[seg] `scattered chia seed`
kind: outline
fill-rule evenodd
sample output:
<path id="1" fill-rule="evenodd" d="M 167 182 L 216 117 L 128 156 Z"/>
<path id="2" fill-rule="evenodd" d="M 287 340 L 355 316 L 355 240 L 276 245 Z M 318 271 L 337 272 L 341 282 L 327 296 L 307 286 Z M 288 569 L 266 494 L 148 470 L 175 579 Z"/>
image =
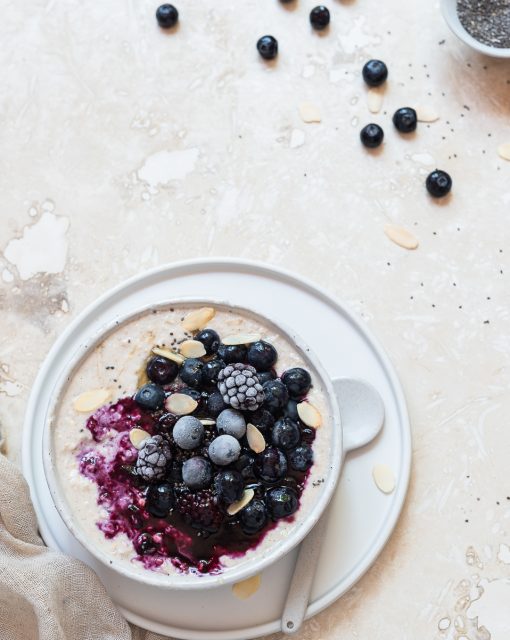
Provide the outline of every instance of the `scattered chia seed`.
<path id="1" fill-rule="evenodd" d="M 457 5 L 457 11 L 461 23 L 471 36 L 483 44 L 497 48 L 510 48 L 510 0 L 458 0 Z"/>

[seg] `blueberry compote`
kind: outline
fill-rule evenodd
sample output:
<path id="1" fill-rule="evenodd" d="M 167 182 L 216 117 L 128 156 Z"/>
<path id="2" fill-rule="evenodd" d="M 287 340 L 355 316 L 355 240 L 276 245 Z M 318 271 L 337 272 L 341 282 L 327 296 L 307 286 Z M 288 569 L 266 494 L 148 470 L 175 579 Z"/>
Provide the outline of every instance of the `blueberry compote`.
<path id="1" fill-rule="evenodd" d="M 95 483 L 98 489 L 97 503 L 107 514 L 96 524 L 109 540 L 123 532 L 131 541 L 137 558 L 148 569 L 157 570 L 168 559 L 179 571 L 199 574 L 222 572 L 221 556 L 238 557 L 257 546 L 279 520 L 292 521 L 312 465 L 314 430 L 301 423 L 295 413 L 290 419 L 286 406 L 277 407 L 269 395 L 255 410 L 234 410 L 230 407 L 221 422 L 228 433 L 234 433 L 237 441 L 235 460 L 227 459 L 220 465 L 212 463 L 209 454 L 210 443 L 221 436 L 216 427 L 217 412 L 209 409 L 208 397 L 217 390 L 207 377 L 191 390 L 179 375 L 174 381 L 161 387 L 167 398 L 176 393 L 187 395 L 197 403 L 191 415 L 202 421 L 203 428 L 189 417 L 183 425 L 195 428 L 196 440 L 181 438 L 179 447 L 173 437 L 173 428 L 181 417 L 171 414 L 164 406 L 154 410 L 136 400 L 137 393 L 100 408 L 86 421 L 94 443 L 85 445 L 78 455 L 80 472 Z M 266 440 L 266 450 L 258 454 L 250 449 L 244 423 L 254 423 Z M 138 449 L 131 443 L 130 433 L 133 428 L 145 430 L 147 451 L 143 452 L 144 443 Z M 188 469 L 196 467 L 198 476 L 186 481 L 188 473 L 182 474 L 183 463 L 192 458 L 198 459 Z M 235 509 L 238 498 L 253 489 L 251 501 L 242 508 Z M 295 376 L 286 373 L 278 382 L 289 381 L 291 395 L 295 397 Z M 257 372 L 244 354 L 244 364 Z M 204 355 L 204 364 L 216 355 Z M 241 398 L 243 392 L 239 384 L 236 397 Z M 150 460 L 158 460 L 151 471 Z"/>

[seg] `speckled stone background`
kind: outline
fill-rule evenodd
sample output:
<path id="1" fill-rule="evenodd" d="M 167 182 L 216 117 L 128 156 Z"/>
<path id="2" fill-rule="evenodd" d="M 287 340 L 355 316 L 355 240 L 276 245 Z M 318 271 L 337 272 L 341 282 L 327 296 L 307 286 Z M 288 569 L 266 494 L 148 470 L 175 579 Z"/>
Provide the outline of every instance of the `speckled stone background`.
<path id="1" fill-rule="evenodd" d="M 332 27 L 321 36 L 310 31 L 307 16 L 315 2 L 300 0 L 285 7 L 275 0 L 180 2 L 181 26 L 169 35 L 159 30 L 153 17 L 157 3 L 142 0 L 5 2 L 0 23 L 2 84 L 0 116 L 0 220 L 0 421 L 9 457 L 19 463 L 22 417 L 34 377 L 51 344 L 77 313 L 111 286 L 150 267 L 185 258 L 226 255 L 263 260 L 304 274 L 350 305 L 380 338 L 396 366 L 408 398 L 414 436 L 414 470 L 407 504 L 398 528 L 375 566 L 346 597 L 305 625 L 299 639 L 506 640 L 510 637 L 509 313 L 510 163 L 498 157 L 497 146 L 510 141 L 510 63 L 480 57 L 458 42 L 444 24 L 437 2 L 386 0 L 330 0 Z M 381 112 L 371 116 L 359 70 L 370 56 L 385 59 L 391 71 Z M 398 106 L 433 105 L 441 119 L 404 138 L 392 128 L 391 115 Z M 432 202 L 424 188 L 425 177 L 436 165 L 452 173 L 454 193 L 444 202 Z M 384 126 L 386 137 L 383 149 L 369 153 L 359 144 L 359 128 L 372 119 Z M 411 230 L 421 243 L 413 253 L 391 243 L 382 230 L 389 221 Z M 280 55 L 275 65 L 262 62 L 254 48 L 258 36 L 270 32 L 280 40 Z M 297 109 L 304 100 L 316 105 L 322 116 L 321 124 L 304 124 Z"/>

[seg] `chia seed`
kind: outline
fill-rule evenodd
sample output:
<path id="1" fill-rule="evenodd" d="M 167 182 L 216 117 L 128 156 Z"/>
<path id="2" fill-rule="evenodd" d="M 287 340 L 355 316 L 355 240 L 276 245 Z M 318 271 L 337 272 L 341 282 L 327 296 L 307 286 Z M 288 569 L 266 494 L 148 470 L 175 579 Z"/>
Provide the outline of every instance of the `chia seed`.
<path id="1" fill-rule="evenodd" d="M 497 48 L 510 48 L 510 0 L 458 0 L 457 5 L 457 11 L 461 23 L 470 35 L 483 44 Z"/>

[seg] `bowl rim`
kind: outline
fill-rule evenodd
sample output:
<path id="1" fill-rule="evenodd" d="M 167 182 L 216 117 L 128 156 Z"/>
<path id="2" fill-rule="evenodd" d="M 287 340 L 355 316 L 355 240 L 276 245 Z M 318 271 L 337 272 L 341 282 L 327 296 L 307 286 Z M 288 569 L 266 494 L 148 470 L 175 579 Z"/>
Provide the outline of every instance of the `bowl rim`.
<path id="1" fill-rule="evenodd" d="M 43 463 L 44 473 L 53 502 L 60 517 L 74 538 L 95 558 L 108 568 L 129 579 L 149 585 L 171 590 L 198 590 L 219 587 L 244 580 L 262 571 L 288 553 L 302 541 L 321 517 L 333 496 L 340 476 L 344 456 L 340 412 L 331 378 L 325 370 L 313 350 L 291 329 L 284 324 L 247 307 L 216 299 L 183 296 L 147 304 L 118 316 L 101 326 L 82 344 L 71 355 L 57 378 L 52 391 L 52 401 L 48 406 L 44 417 L 43 438 Z M 313 367 L 325 392 L 332 421 L 330 432 L 331 443 L 329 461 L 324 473 L 326 480 L 323 484 L 321 494 L 304 519 L 281 541 L 274 545 L 262 555 L 239 565 L 228 567 L 225 573 L 199 575 L 196 579 L 174 580 L 179 574 L 166 574 L 150 570 L 131 569 L 126 561 L 118 559 L 90 543 L 85 533 L 73 517 L 73 513 L 61 487 L 54 457 L 53 443 L 54 421 L 66 386 L 81 364 L 96 346 L 115 332 L 118 328 L 155 310 L 162 311 L 173 306 L 186 306 L 193 307 L 208 306 L 240 313 L 256 319 L 263 325 L 276 330 L 296 348 L 302 358 Z"/>

